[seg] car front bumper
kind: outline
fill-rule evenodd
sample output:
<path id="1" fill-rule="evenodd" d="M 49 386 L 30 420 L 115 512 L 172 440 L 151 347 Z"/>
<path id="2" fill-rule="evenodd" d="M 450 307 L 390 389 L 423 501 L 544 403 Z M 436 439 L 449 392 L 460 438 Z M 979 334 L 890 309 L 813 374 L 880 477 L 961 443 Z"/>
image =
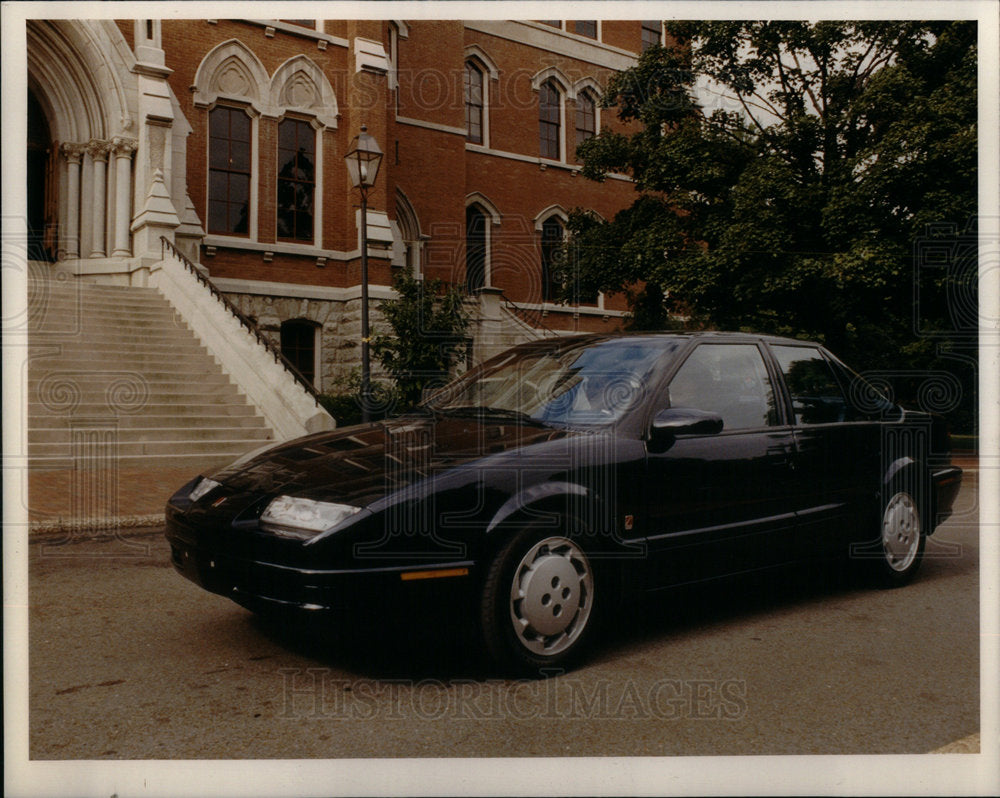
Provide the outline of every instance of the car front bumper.
<path id="1" fill-rule="evenodd" d="M 278 612 L 333 613 L 344 616 L 366 616 L 375 612 L 392 611 L 413 606 L 423 601 L 442 602 L 451 607 L 469 596 L 475 573 L 474 561 L 426 562 L 403 565 L 371 566 L 347 568 L 316 568 L 284 564 L 228 551 L 216 543 L 207 543 L 199 533 L 168 514 L 166 537 L 170 545 L 172 565 L 181 575 L 208 591 L 224 596 L 255 612 Z"/>

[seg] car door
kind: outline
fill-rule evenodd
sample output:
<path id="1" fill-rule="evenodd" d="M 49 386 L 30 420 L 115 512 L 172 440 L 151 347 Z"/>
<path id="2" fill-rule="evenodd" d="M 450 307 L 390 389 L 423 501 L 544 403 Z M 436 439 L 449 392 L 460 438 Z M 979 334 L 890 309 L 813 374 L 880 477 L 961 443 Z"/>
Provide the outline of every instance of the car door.
<path id="1" fill-rule="evenodd" d="M 850 400 L 833 364 L 818 345 L 772 344 L 768 345 L 776 359 L 792 406 L 795 437 L 795 465 L 804 490 L 799 494 L 796 509 L 799 529 L 798 546 L 803 556 L 828 555 L 844 549 L 850 540 L 865 536 L 876 508 L 880 475 L 880 428 L 877 421 L 861 413 Z"/>
<path id="2" fill-rule="evenodd" d="M 650 446 L 647 459 L 645 536 L 648 548 L 648 588 L 656 588 L 756 569 L 779 563 L 788 558 L 787 546 L 794 541 L 794 513 L 788 501 L 794 487 L 791 458 L 795 441 L 761 347 L 753 341 L 736 343 L 700 342 L 684 360 L 657 401 L 658 407 L 691 408 L 717 414 L 724 421 L 721 433 L 676 435 L 659 449 Z"/>

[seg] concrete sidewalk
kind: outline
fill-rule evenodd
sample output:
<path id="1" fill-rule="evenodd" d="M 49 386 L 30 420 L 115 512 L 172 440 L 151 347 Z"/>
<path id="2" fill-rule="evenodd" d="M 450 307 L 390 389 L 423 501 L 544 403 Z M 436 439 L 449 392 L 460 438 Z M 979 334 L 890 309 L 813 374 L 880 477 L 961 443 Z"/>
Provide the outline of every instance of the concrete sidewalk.
<path id="1" fill-rule="evenodd" d="M 201 466 L 157 469 L 31 470 L 28 476 L 28 514 L 30 538 L 75 532 L 87 532 L 99 534 L 121 528 L 156 525 L 163 522 L 165 504 L 173 493 L 200 473 L 211 473 L 226 464 L 215 459 L 208 459 Z"/>
<path id="2" fill-rule="evenodd" d="M 122 528 L 157 525 L 163 522 L 165 503 L 174 492 L 200 473 L 209 474 L 227 464 L 207 458 L 200 467 L 166 468 L 155 470 L 128 469 L 90 470 L 34 470 L 29 473 L 29 499 L 28 512 L 31 538 L 78 532 L 98 535 Z M 957 452 L 952 461 L 967 471 L 978 470 L 978 458 L 973 454 Z"/>

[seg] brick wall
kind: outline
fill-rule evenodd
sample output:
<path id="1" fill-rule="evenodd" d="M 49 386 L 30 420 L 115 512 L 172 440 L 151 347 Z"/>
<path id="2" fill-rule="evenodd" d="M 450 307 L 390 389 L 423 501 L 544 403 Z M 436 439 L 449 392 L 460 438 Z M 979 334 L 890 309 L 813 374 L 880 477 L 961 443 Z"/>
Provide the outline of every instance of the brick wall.
<path id="1" fill-rule="evenodd" d="M 362 123 L 386 152 L 377 183 L 369 197 L 370 207 L 394 218 L 397 189 L 413 206 L 426 240 L 423 261 L 426 273 L 458 284 L 464 281 L 465 197 L 475 191 L 487 196 L 503 217 L 500 226 L 491 226 L 493 282 L 517 303 L 540 301 L 540 236 L 535 227 L 537 216 L 550 206 L 591 208 L 607 219 L 632 202 L 635 193 L 629 181 L 608 180 L 600 184 L 583 179 L 574 168 L 576 103 L 566 99 L 563 132 L 566 164 L 539 164 L 538 93 L 532 88 L 532 77 L 546 67 L 556 67 L 573 84 L 588 76 L 603 86 L 612 71 L 605 66 L 467 28 L 461 21 L 410 21 L 406 38 L 399 38 L 397 65 L 398 90 L 390 90 L 388 76 L 355 71 L 353 51 L 331 42 L 323 50 L 315 38 L 277 29 L 269 36 L 263 26 L 239 20 L 163 20 L 162 36 L 171 85 L 193 130 L 188 140 L 187 175 L 189 192 L 200 218 L 207 220 L 207 108 L 195 108 L 192 88 L 199 63 L 214 46 L 234 38 L 253 52 L 270 76 L 286 59 L 304 53 L 321 68 L 336 94 L 340 115 L 336 127 L 318 137 L 322 153 L 322 242 L 323 249 L 349 253 L 358 247 L 355 221 L 358 193 L 350 186 L 343 158 Z M 359 263 L 330 259 L 320 268 L 314 256 L 219 247 L 212 256 L 202 255 L 213 276 L 342 287 L 358 284 Z M 476 151 L 454 130 L 464 128 L 464 48 L 469 45 L 479 46 L 499 68 L 499 80 L 486 79 L 489 113 L 489 151 Z M 276 241 L 276 120 L 263 117 L 257 121 L 257 243 L 263 246 Z M 321 27 L 326 33 L 350 40 L 357 37 L 382 41 L 389 48 L 389 22 L 376 20 L 329 20 Z M 641 36 L 638 21 L 604 21 L 601 40 L 612 47 L 639 51 Z M 546 325 L 566 329 L 605 329 L 621 322 L 615 317 L 575 315 L 569 310 L 548 312 Z M 371 283 L 389 284 L 393 272 L 386 260 L 375 258 L 370 263 Z M 605 297 L 605 309 L 624 310 L 624 296 Z M 600 124 L 623 129 L 609 112 L 604 112 Z M 396 115 L 428 124 L 436 129 L 397 122 Z M 131 20 L 118 23 L 127 37 L 132 37 Z"/>

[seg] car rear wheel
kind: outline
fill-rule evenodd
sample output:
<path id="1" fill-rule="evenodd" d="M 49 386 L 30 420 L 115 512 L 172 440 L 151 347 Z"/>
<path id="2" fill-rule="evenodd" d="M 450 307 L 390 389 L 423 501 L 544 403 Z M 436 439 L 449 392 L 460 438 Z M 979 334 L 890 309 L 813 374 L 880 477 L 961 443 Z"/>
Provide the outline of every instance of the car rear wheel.
<path id="1" fill-rule="evenodd" d="M 876 576 L 883 585 L 890 587 L 900 586 L 912 580 L 921 564 L 925 543 L 919 507 L 913 496 L 905 490 L 891 490 L 884 505 L 880 531 L 880 556 L 877 561 Z"/>
<path id="2" fill-rule="evenodd" d="M 595 576 L 590 559 L 576 542 L 560 534 L 545 533 L 529 527 L 512 537 L 496 554 L 487 573 L 481 598 L 481 621 L 485 645 L 493 659 L 521 674 L 544 675 L 544 669 L 564 667 L 578 656 L 590 635 L 595 619 Z"/>

